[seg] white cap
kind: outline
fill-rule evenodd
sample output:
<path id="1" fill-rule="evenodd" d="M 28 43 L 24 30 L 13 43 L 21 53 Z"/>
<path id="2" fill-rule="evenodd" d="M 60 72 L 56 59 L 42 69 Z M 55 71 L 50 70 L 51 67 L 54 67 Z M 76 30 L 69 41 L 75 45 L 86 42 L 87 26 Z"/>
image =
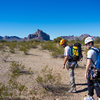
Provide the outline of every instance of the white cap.
<path id="1" fill-rule="evenodd" d="M 86 43 L 84 44 L 88 44 L 89 42 L 93 42 L 95 40 L 91 37 L 87 37 L 84 42 Z"/>

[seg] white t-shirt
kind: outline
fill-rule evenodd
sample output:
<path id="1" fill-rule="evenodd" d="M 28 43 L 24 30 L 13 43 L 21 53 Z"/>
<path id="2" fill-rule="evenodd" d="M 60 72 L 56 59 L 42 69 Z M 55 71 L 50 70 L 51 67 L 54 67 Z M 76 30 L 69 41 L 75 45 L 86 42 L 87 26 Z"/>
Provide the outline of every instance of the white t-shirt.
<path id="1" fill-rule="evenodd" d="M 64 50 L 64 56 L 68 56 L 70 60 L 71 56 L 72 58 L 71 50 L 70 46 L 66 46 Z"/>
<path id="2" fill-rule="evenodd" d="M 96 65 L 97 59 L 97 55 L 96 51 L 94 51 L 97 50 L 98 51 L 100 50 L 94 47 L 91 47 L 96 50 L 92 50 L 91 48 L 87 53 L 87 59 L 91 59 L 92 61 L 91 67 L 92 67 L 96 66 L 92 63 L 95 63 Z"/>

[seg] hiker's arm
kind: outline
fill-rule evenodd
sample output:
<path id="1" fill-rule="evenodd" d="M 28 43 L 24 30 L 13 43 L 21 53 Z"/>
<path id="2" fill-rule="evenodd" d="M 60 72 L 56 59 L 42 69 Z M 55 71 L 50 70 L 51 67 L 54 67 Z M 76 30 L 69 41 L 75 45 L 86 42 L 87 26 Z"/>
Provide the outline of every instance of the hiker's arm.
<path id="1" fill-rule="evenodd" d="M 88 74 L 89 68 L 91 64 L 91 59 L 87 59 L 86 67 L 85 76 L 86 80 L 88 78 Z"/>
<path id="2" fill-rule="evenodd" d="M 64 59 L 64 64 L 63 68 L 65 68 L 66 63 L 68 59 L 68 56 L 65 56 Z"/>

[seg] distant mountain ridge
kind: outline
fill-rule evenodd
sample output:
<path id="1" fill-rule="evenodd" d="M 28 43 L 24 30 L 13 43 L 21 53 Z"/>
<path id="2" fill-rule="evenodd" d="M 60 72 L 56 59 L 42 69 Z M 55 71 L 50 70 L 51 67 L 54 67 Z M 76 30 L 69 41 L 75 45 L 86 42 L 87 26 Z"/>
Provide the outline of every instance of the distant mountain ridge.
<path id="1" fill-rule="evenodd" d="M 0 36 L 0 40 L 4 39 L 2 38 L 4 37 Z"/>
<path id="2" fill-rule="evenodd" d="M 15 36 L 3 36 L 5 37 L 0 36 L 0 40 L 11 41 L 27 41 L 32 40 L 45 41 L 49 41 L 50 40 L 50 36 L 46 33 L 39 29 L 36 29 L 38 30 L 34 33 L 30 34 L 26 37 L 22 38 Z M 78 40 L 76 39 L 81 40 L 82 40 L 87 37 L 91 35 L 87 34 L 83 34 L 79 36 L 73 36 L 75 35 L 69 36 L 68 37 L 66 33 L 66 36 L 59 36 L 63 38 L 63 39 L 67 39 L 69 41 L 74 40 Z M 96 38 L 98 37 L 94 36 L 92 37 Z"/>
<path id="3" fill-rule="evenodd" d="M 19 41 L 23 40 L 23 39 L 16 36 L 5 36 L 1 39 L 3 40 L 10 41 Z"/>
<path id="4" fill-rule="evenodd" d="M 41 30 L 37 29 L 37 31 L 35 33 L 31 34 L 30 34 L 26 37 L 22 38 L 15 36 L 3 36 L 5 37 L 0 36 L 0 40 L 11 41 L 24 41 L 33 40 L 46 41 L 50 40 L 50 36 L 46 33 Z"/>
<path id="5" fill-rule="evenodd" d="M 23 39 L 16 36 L 3 36 L 5 37 L 0 36 L 0 40 L 11 41 L 21 41 Z"/>
<path id="6" fill-rule="evenodd" d="M 87 37 L 91 35 L 88 34 L 83 34 L 79 36 L 73 36 L 75 35 L 69 36 L 60 36 L 64 39 L 67 39 L 69 41 L 74 40 L 78 40 L 76 39 L 81 40 L 82 40 Z M 95 38 L 95 37 L 94 36 L 94 38 Z"/>

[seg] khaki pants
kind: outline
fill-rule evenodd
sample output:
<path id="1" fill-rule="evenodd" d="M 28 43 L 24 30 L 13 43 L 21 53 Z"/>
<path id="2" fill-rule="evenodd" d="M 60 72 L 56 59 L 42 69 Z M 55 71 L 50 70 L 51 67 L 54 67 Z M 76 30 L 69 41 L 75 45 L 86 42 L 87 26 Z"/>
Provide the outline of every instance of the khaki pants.
<path id="1" fill-rule="evenodd" d="M 67 62 L 66 67 L 68 70 L 69 74 L 70 84 L 72 88 L 76 88 L 74 75 L 74 70 L 76 63 L 77 62 Z"/>

